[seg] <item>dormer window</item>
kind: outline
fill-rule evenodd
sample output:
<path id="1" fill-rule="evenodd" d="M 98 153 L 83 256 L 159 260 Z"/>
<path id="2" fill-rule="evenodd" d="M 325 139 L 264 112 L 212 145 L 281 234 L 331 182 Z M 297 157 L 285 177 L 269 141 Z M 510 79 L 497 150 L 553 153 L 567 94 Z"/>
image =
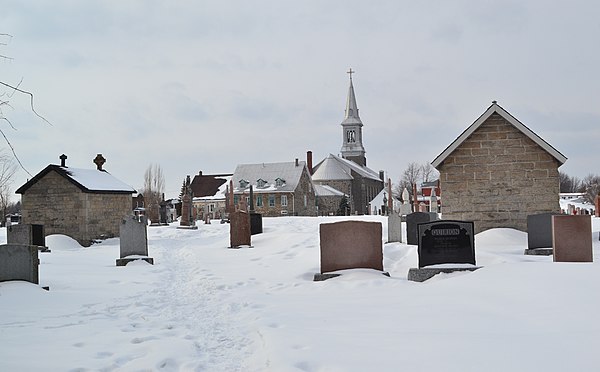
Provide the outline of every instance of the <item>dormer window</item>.
<path id="1" fill-rule="evenodd" d="M 281 187 L 285 185 L 285 180 L 281 178 L 277 178 L 275 181 L 276 188 L 277 187 Z"/>
<path id="2" fill-rule="evenodd" d="M 265 188 L 267 183 L 268 182 L 262 179 L 258 179 L 256 182 L 258 188 Z"/>
<path id="3" fill-rule="evenodd" d="M 248 187 L 249 183 L 247 180 L 241 179 L 239 182 L 240 189 L 244 189 Z"/>

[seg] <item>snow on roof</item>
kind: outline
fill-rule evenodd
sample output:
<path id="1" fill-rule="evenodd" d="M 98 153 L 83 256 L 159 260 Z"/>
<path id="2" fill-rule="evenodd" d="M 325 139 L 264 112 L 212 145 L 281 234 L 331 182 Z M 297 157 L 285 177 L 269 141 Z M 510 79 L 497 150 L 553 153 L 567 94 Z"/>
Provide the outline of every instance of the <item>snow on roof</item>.
<path id="1" fill-rule="evenodd" d="M 315 193 L 318 197 L 335 196 L 342 196 L 346 194 L 328 185 L 322 185 L 316 184 L 314 185 Z"/>
<path id="2" fill-rule="evenodd" d="M 119 191 L 135 193 L 137 191 L 132 187 L 119 180 L 106 171 L 101 171 L 94 169 L 85 169 L 66 167 L 61 167 L 69 177 L 82 186 L 91 191 Z"/>
<path id="3" fill-rule="evenodd" d="M 283 192 L 292 192 L 296 190 L 303 171 L 306 167 L 306 163 L 300 160 L 297 166 L 295 162 L 268 163 L 252 164 L 241 164 L 237 166 L 232 178 L 233 182 L 234 191 L 240 192 L 248 189 L 251 184 L 254 192 L 272 191 Z M 244 180 L 248 182 L 248 186 L 242 190 L 240 187 L 240 180 Z M 257 181 L 261 179 L 267 182 L 262 188 L 257 187 Z M 280 179 L 284 183 L 280 186 L 276 186 L 276 179 Z"/>
<path id="4" fill-rule="evenodd" d="M 31 186 L 39 181 L 50 172 L 54 171 L 76 186 L 84 192 L 109 193 L 134 193 L 137 191 L 132 187 L 119 180 L 104 170 L 73 168 L 50 164 L 31 179 L 15 191 L 17 194 L 24 194 Z"/>
<path id="5" fill-rule="evenodd" d="M 331 154 L 329 156 L 317 165 L 312 177 L 314 181 L 337 180 L 350 180 L 354 178 L 350 175 L 352 170 L 365 178 L 381 181 L 378 173 L 365 166 L 362 166 L 350 160 Z"/>

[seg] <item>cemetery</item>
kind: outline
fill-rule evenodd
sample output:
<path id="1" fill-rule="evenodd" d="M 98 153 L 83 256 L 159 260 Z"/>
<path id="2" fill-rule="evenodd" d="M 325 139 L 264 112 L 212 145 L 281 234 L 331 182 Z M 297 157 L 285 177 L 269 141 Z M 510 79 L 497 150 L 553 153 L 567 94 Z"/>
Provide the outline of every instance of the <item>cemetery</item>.
<path id="1" fill-rule="evenodd" d="M 596 353 L 586 346 L 600 335 L 589 323 L 600 300 L 589 292 L 600 290 L 600 271 L 592 256 L 600 254 L 600 219 L 590 216 L 558 216 L 568 221 L 552 221 L 563 232 L 550 238 L 556 256 L 522 254 L 531 245 L 526 234 L 515 229 L 493 229 L 474 235 L 472 222 L 440 219 L 417 223 L 418 240 L 416 245 L 389 240 L 388 216 L 319 217 L 263 217 L 263 232 L 252 236 L 252 249 L 232 250 L 231 225 L 236 225 L 236 212 L 244 216 L 243 239 L 251 238 L 248 214 L 237 209 L 231 224 L 200 224 L 196 230 L 179 229 L 177 224 L 149 228 L 134 218 L 122 220 L 121 238 L 107 239 L 87 249 L 65 235 L 48 235 L 45 242 L 51 253 L 38 253 L 37 245 L 0 245 L 0 257 L 12 257 L 0 271 L 0 323 L 5 330 L 5 345 L 30 345 L 40 357 L 24 361 L 16 352 L 4 353 L 0 367 L 36 370 L 42 367 L 61 371 L 76 368 L 99 370 L 121 362 L 128 369 L 176 362 L 184 369 L 193 369 L 203 365 L 212 370 L 263 370 L 267 362 L 275 370 L 285 370 L 296 361 L 345 370 L 368 370 L 362 350 L 379 351 L 380 366 L 392 370 L 397 363 L 397 347 L 411 349 L 415 339 L 443 351 L 450 341 L 455 349 L 471 348 L 480 360 L 495 360 L 499 369 L 512 369 L 512 359 L 496 360 L 497 351 L 521 350 L 530 346 L 550 347 L 572 331 L 584 336 L 570 339 L 569 354 L 576 356 L 578 369 L 589 370 L 596 366 Z M 554 352 L 541 359 L 531 354 L 520 357 L 519 362 L 550 370 L 565 359 Z M 424 353 L 417 350 L 402 356 L 405 363 L 443 370 L 439 361 L 423 359 Z M 522 310 L 538 314 L 538 322 L 515 322 Z M 464 366 L 443 352 L 447 370 L 459 371 Z M 197 355 L 196 348 L 219 351 L 219 356 Z M 60 349 L 76 351 L 67 358 L 52 357 Z M 401 224 L 400 240 L 405 241 L 409 218 Z M 121 268 L 114 265 L 115 253 L 119 259 L 128 259 Z M 49 284 L 53 291 L 43 291 L 37 283 Z M 7 239 L 6 229 L 0 229 L 0 241 Z M 341 359 L 334 355 L 343 351 L 351 354 Z M 567 320 L 559 316 L 568 310 L 571 315 Z M 270 336 L 261 341 L 256 331 Z M 338 336 L 349 332 L 361 338 Z M 582 244 L 572 253 L 571 248 L 575 242 Z M 512 339 L 509 345 L 498 331 Z M 223 342 L 237 346 L 222 349 Z M 408 341 L 401 335 L 412 334 Z M 319 349 L 327 355 L 313 353 Z"/>

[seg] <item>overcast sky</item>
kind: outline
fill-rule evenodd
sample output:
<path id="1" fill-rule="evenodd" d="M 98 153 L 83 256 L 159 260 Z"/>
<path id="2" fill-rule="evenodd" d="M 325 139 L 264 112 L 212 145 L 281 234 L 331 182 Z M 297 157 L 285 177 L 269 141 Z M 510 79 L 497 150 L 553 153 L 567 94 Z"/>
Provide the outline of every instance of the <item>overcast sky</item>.
<path id="1" fill-rule="evenodd" d="M 233 173 L 237 164 L 305 160 L 306 150 L 312 150 L 315 164 L 330 153 L 338 154 L 342 144 L 341 126 L 348 87 L 348 67 L 356 71 L 353 78 L 369 168 L 386 171 L 395 183 L 409 162 L 430 162 L 495 101 L 568 158 L 560 170 L 581 178 L 590 173 L 599 174 L 600 113 L 600 3 L 596 1 L 345 1 L 44 1 L 4 0 L 0 17 L 0 33 L 12 34 L 0 51 L 11 60 L 0 60 L 0 81 L 15 84 L 23 78 L 21 87 L 35 93 L 35 109 L 52 123 L 51 127 L 30 113 L 26 97 L 12 96 L 10 108 L 2 109 L 17 131 L 0 122 L 26 169 L 34 175 L 65 152 L 68 166 L 92 169 L 95 155 L 101 152 L 107 160 L 105 168 L 116 177 L 138 189 L 142 187 L 144 170 L 152 163 L 160 164 L 166 176 L 166 197 L 178 197 L 184 176 L 198 173 Z M 21 170 L 15 178 L 14 189 L 26 182 L 29 176 Z"/>

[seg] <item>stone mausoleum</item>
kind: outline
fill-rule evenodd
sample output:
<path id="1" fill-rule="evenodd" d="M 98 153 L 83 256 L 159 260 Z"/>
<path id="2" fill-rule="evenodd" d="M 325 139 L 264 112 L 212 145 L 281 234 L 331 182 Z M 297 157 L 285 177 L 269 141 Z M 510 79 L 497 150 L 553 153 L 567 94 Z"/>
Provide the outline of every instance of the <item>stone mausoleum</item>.
<path id="1" fill-rule="evenodd" d="M 95 240 L 119 236 L 119 230 L 122 218 L 132 214 L 132 194 L 136 192 L 132 187 L 117 179 L 102 168 L 105 160 L 100 153 L 94 160 L 97 169 L 83 169 L 66 167 L 66 155 L 61 155 L 61 165 L 50 164 L 15 192 L 21 194 L 22 216 L 22 223 L 44 225 L 46 235 L 57 234 L 63 234 L 72 237 L 85 247 L 91 245 Z"/>
<path id="2" fill-rule="evenodd" d="M 431 163 L 440 173 L 440 187 L 443 193 L 442 215 L 444 219 L 475 221 L 475 234 L 491 228 L 513 228 L 523 231 L 527 231 L 527 215 L 542 213 L 559 213 L 559 167 L 567 161 L 566 157 L 500 106 L 494 101 L 490 107 Z"/>

